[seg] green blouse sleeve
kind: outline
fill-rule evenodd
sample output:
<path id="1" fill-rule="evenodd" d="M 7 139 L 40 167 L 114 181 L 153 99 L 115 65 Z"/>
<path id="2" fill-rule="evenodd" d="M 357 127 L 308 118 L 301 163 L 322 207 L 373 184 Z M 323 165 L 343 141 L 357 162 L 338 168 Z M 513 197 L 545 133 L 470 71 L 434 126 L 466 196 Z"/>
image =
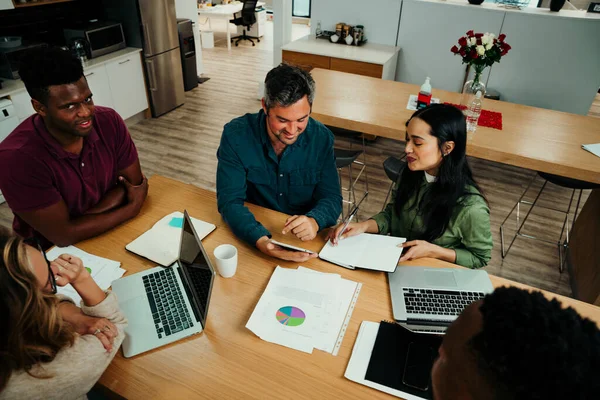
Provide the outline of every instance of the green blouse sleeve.
<path id="1" fill-rule="evenodd" d="M 378 234 L 386 235 L 390 233 L 391 229 L 392 216 L 394 212 L 394 205 L 398 188 L 397 183 L 394 183 L 392 193 L 391 199 L 386 206 L 383 211 L 371 217 L 377 223 L 379 231 Z"/>
<path id="2" fill-rule="evenodd" d="M 452 228 L 461 239 L 462 247 L 455 248 L 456 256 L 456 264 L 473 269 L 486 266 L 491 258 L 491 253 L 493 245 L 490 223 L 490 214 L 489 209 L 483 198 L 476 196 L 472 196 L 470 201 L 463 205 L 457 216 Z"/>

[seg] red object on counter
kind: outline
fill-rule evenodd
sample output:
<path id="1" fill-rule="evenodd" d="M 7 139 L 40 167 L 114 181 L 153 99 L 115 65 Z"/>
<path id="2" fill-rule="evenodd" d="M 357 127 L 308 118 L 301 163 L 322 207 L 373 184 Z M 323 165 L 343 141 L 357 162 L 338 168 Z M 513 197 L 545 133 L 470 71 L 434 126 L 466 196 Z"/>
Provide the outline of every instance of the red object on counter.
<path id="1" fill-rule="evenodd" d="M 479 118 L 478 122 L 478 126 L 489 127 L 495 129 L 502 130 L 502 114 L 498 112 L 483 109 Z M 465 106 L 461 106 L 457 104 L 449 103 L 443 103 L 448 104 L 456 107 L 464 111 L 467 108 Z"/>

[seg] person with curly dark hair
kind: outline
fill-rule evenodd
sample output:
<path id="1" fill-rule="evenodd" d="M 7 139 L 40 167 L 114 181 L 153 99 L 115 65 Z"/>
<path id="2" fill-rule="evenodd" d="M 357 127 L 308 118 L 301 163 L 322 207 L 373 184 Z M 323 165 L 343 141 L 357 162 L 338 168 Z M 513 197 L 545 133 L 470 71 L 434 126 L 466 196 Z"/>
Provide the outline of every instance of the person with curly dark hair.
<path id="1" fill-rule="evenodd" d="M 594 322 L 581 316 L 572 308 L 563 308 L 556 299 L 549 300 L 539 292 L 529 292 L 515 288 L 499 288 L 482 300 L 469 305 L 448 330 L 439 349 L 439 357 L 432 368 L 432 382 L 435 399 L 509 400 L 564 399 L 600 399 L 600 331 Z"/>
<path id="2" fill-rule="evenodd" d="M 89 87 L 80 61 L 67 50 L 52 47 L 31 49 L 22 59 L 19 72 L 31 99 L 31 103 L 36 113 L 22 122 L 0 145 L 0 188 L 14 215 L 13 230 L 24 238 L 36 237 L 46 249 L 52 244 L 66 246 L 100 234 L 137 215 L 146 197 L 148 186 L 141 170 L 136 148 L 122 119 L 114 110 L 94 105 L 92 92 Z"/>

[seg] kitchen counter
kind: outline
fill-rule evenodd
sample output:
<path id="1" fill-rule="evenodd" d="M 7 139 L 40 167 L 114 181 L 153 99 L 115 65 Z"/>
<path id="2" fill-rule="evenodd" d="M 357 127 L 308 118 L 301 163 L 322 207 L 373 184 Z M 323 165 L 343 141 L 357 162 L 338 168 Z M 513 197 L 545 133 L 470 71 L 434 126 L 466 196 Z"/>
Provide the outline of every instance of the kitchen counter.
<path id="1" fill-rule="evenodd" d="M 97 67 L 98 67 L 122 57 L 126 57 L 142 51 L 142 49 L 138 48 L 127 47 L 127 48 L 102 56 L 88 60 L 83 65 L 84 71 Z M 0 78 L 2 81 L 2 89 L 0 89 L 0 98 L 25 90 L 24 84 L 20 79 L 16 80 L 11 80 L 4 78 Z"/>
<path id="2" fill-rule="evenodd" d="M 282 50 L 323 56 L 375 64 L 384 65 L 391 59 L 397 56 L 400 47 L 370 43 L 368 42 L 362 46 L 344 45 L 336 43 L 332 43 L 327 40 L 321 39 L 316 39 L 313 35 L 309 35 L 289 43 L 283 46 Z"/>

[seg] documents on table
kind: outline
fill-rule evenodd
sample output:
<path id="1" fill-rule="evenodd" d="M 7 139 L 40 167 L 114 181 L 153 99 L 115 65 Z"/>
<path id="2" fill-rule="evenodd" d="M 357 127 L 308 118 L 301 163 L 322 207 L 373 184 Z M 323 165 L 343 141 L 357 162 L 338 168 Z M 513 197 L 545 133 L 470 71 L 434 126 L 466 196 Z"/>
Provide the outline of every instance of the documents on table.
<path id="1" fill-rule="evenodd" d="M 596 143 L 596 144 L 587 144 L 582 145 L 582 147 L 583 149 L 588 151 L 597 156 L 600 157 L 600 143 Z"/>
<path id="2" fill-rule="evenodd" d="M 347 268 L 354 269 L 358 268 L 388 272 L 394 272 L 403 250 L 401 246 L 406 240 L 405 238 L 374 234 L 362 233 L 362 234 L 339 240 L 337 245 L 333 246 L 329 240 L 319 254 L 319 258 L 341 266 Z"/>
<path id="3" fill-rule="evenodd" d="M 363 284 L 341 278 L 338 274 L 323 273 L 306 268 L 290 269 L 277 266 L 273 273 L 246 326 L 250 330 L 263 340 L 312 354 L 314 348 L 337 355 L 340 346 L 361 288 Z"/>
<path id="4" fill-rule="evenodd" d="M 125 246 L 127 250 L 146 258 L 163 266 L 167 267 L 176 262 L 178 258 L 181 239 L 181 229 L 183 225 L 183 213 L 179 212 L 174 212 L 164 217 L 154 224 L 152 228 L 141 235 L 130 243 Z M 194 229 L 201 240 L 214 230 L 217 227 L 213 224 L 202 221 L 195 218 L 191 218 Z"/>
<path id="5" fill-rule="evenodd" d="M 77 257 L 81 259 L 85 268 L 89 271 L 94 280 L 102 290 L 107 290 L 111 285 L 113 281 L 123 276 L 126 271 L 120 267 L 120 262 L 115 261 L 90 254 L 74 246 L 66 247 L 54 247 L 46 253 L 48 260 L 52 261 L 63 254 L 69 254 Z M 56 288 L 58 293 L 69 297 L 74 300 L 75 304 L 79 306 L 81 301 L 81 297 L 70 284 L 65 286 Z"/>

